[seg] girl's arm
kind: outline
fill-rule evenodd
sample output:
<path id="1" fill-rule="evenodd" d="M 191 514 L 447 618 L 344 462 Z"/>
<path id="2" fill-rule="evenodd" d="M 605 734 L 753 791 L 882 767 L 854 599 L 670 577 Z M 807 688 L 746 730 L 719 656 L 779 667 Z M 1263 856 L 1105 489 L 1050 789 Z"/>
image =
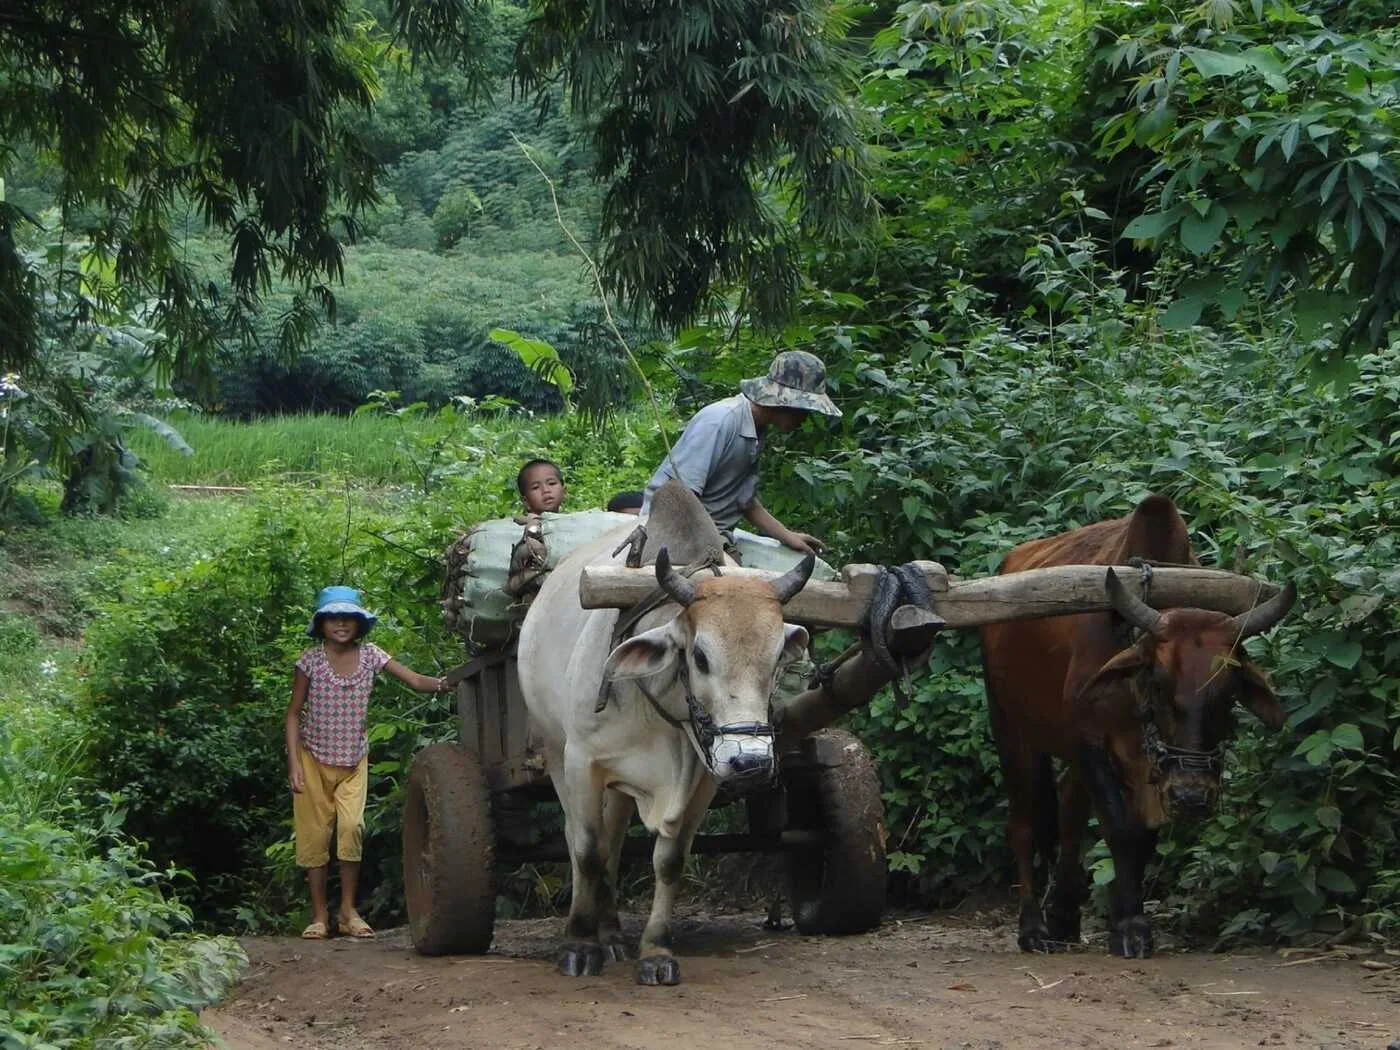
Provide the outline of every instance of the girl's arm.
<path id="1" fill-rule="evenodd" d="M 382 669 L 412 689 L 419 692 L 442 692 L 449 688 L 444 678 L 424 676 L 404 666 L 394 659 L 389 659 Z"/>
<path id="2" fill-rule="evenodd" d="M 309 677 L 298 667 L 294 673 L 294 680 L 291 700 L 287 710 L 284 728 L 284 735 L 288 766 L 288 780 L 291 791 L 299 793 L 304 789 L 304 779 L 299 757 L 299 717 L 306 698 L 309 685 Z"/>

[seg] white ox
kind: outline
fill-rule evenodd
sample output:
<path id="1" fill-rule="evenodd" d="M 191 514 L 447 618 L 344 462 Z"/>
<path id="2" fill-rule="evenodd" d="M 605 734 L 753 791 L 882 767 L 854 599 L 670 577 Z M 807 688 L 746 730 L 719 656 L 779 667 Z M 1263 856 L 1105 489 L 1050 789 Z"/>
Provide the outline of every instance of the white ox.
<path id="1" fill-rule="evenodd" d="M 768 782 L 776 770 L 770 700 L 780 669 L 807 647 L 807 630 L 783 621 L 781 606 L 805 585 L 815 562 L 811 556 L 774 583 L 705 573 L 691 580 L 672 569 L 664 547 L 656 559 L 657 580 L 672 600 L 642 619 L 633 637 L 612 648 L 612 636 L 620 615 L 617 610 L 583 610 L 578 595 L 583 565 L 619 559 L 606 553 L 618 537 L 610 536 L 567 557 L 548 577 L 525 618 L 518 649 L 519 677 L 535 738 L 545 752 L 549 773 L 563 808 L 572 869 L 572 902 L 558 964 L 561 974 L 576 976 L 600 974 L 605 958 L 628 958 L 618 920 L 615 890 L 624 836 L 634 810 L 657 837 L 653 855 L 656 882 L 650 915 L 641 940 L 634 976 L 641 985 L 675 985 L 681 976 L 671 945 L 671 916 L 683 864 L 698 826 L 721 782 Z"/>

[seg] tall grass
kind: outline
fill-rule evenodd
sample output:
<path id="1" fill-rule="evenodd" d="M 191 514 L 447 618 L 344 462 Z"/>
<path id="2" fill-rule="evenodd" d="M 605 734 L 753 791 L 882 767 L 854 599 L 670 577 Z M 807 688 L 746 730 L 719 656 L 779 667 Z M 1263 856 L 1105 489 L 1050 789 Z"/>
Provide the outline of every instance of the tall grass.
<path id="1" fill-rule="evenodd" d="M 398 418 L 368 414 L 356 416 L 312 415 L 270 417 L 246 423 L 192 414 L 180 414 L 166 419 L 195 451 L 192 456 L 182 455 L 154 433 L 138 427 L 129 432 L 129 445 L 150 471 L 154 481 L 171 484 L 241 485 L 291 475 L 306 474 L 351 476 L 373 484 L 407 483 L 417 478 L 403 443 L 430 436 L 440 424 L 435 417 Z"/>
<path id="2" fill-rule="evenodd" d="M 129 431 L 129 445 L 146 466 L 155 485 L 184 484 L 272 487 L 350 478 L 358 487 L 401 486 L 453 500 L 472 521 L 513 513 L 518 501 L 514 488 L 515 471 L 528 459 L 541 455 L 559 462 L 569 488 L 568 510 L 603 505 L 616 490 L 642 488 L 665 453 L 653 414 L 639 410 L 618 414 L 604 431 L 597 431 L 580 415 L 533 416 L 456 410 L 450 406 L 434 413 L 290 416 L 271 417 L 247 423 L 194 415 L 167 418 L 194 450 L 193 456 L 182 456 L 155 434 L 137 427 Z M 679 423 L 668 417 L 667 424 L 674 434 Z"/>

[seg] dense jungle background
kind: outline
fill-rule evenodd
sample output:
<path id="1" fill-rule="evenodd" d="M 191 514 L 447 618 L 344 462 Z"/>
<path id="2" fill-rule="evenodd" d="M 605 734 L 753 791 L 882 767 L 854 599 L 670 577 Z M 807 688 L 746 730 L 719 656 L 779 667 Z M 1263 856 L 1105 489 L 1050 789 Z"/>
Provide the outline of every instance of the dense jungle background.
<path id="1" fill-rule="evenodd" d="M 381 617 L 375 641 L 425 674 L 465 658 L 438 615 L 443 550 L 472 523 L 513 513 L 515 469 L 536 454 L 561 463 L 574 510 L 643 484 L 689 413 L 792 346 L 822 355 L 844 418 L 772 442 L 763 465 L 763 499 L 782 520 L 825 536 L 833 563 L 935 558 L 962 576 L 989 574 L 1015 543 L 1122 513 L 1151 491 L 1177 500 L 1205 563 L 1298 583 L 1299 607 L 1251 652 L 1272 674 L 1289 723 L 1274 735 L 1244 716 L 1216 816 L 1163 836 L 1152 894 L 1158 919 L 1207 946 L 1395 937 L 1400 928 L 1400 339 L 1400 28 L 1384 0 L 1206 0 L 1198 6 L 1111 0 L 968 0 L 958 3 L 586 3 L 305 3 L 279 15 L 200 2 L 177 25 L 161 5 L 42 2 L 0 18 L 0 638 L 0 1047 L 193 1046 L 203 1039 L 194 1011 L 226 989 L 242 959 L 229 934 L 293 928 L 306 908 L 293 858 L 279 729 L 312 598 L 327 581 L 355 584 Z M 883 695 L 849 721 L 877 756 L 886 789 L 892 885 L 906 903 L 944 905 L 1009 882 L 1002 797 L 972 634 L 942 636 L 906 708 Z M 365 914 L 379 924 L 402 919 L 398 829 L 402 777 L 415 750 L 454 735 L 451 705 L 384 682 L 375 692 Z M 559 870 L 508 872 L 499 906 L 510 915 L 548 912 L 561 886 Z M 1113 877 L 1102 843 L 1090 852 L 1099 888 Z M 697 892 L 725 873 L 695 865 Z"/>

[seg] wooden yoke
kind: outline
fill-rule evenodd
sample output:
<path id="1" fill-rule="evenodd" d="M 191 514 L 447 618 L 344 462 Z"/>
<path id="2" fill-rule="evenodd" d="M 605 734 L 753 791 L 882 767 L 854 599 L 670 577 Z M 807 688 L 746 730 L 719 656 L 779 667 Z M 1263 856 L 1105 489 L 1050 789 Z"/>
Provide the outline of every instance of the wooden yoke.
<path id="1" fill-rule="evenodd" d="M 997 576 L 966 579 L 951 578 L 940 563 L 922 561 L 910 563 L 923 572 L 933 598 L 933 610 L 953 629 L 1029 618 L 1100 611 L 1110 608 L 1105 585 L 1106 565 L 1056 566 Z M 1147 594 L 1143 593 L 1141 570 L 1133 566 L 1115 566 L 1115 572 L 1127 591 L 1157 608 L 1186 607 L 1209 609 L 1237 615 L 1274 596 L 1279 590 L 1275 585 L 1232 573 L 1202 568 L 1153 568 Z M 784 619 L 816 628 L 860 626 L 868 608 L 880 567 L 866 564 L 850 564 L 842 568 L 840 580 L 810 582 L 784 606 Z M 580 598 L 583 608 L 629 608 L 656 590 L 655 572 L 647 568 L 633 569 L 615 565 L 590 565 L 581 570 Z M 722 573 L 773 580 L 782 573 L 725 566 Z"/>
<path id="2" fill-rule="evenodd" d="M 997 576 L 962 580 L 950 577 L 943 566 L 934 562 L 913 562 L 928 582 L 934 612 L 950 627 L 963 628 L 1036 617 L 1095 612 L 1110 608 L 1105 583 L 1107 565 L 1056 566 Z M 1196 607 L 1237 615 L 1273 597 L 1280 590 L 1275 585 L 1232 573 L 1202 568 L 1153 568 L 1145 596 L 1142 571 L 1137 566 L 1115 566 L 1114 571 L 1125 590 L 1157 608 Z M 863 704 L 893 680 L 893 673 L 866 648 L 838 667 L 830 679 L 782 702 L 775 714 L 781 749 L 795 748 L 806 735 L 831 724 L 848 711 Z M 877 565 L 848 564 L 837 581 L 811 581 L 784 606 L 784 619 L 816 628 L 862 626 L 880 570 Z M 594 564 L 583 569 L 579 594 L 584 608 L 631 607 L 657 588 L 653 570 Z M 890 650 L 897 657 L 922 658 L 942 625 L 933 625 L 912 606 L 902 606 L 891 617 Z M 723 574 L 775 579 L 780 573 L 726 566 Z"/>

